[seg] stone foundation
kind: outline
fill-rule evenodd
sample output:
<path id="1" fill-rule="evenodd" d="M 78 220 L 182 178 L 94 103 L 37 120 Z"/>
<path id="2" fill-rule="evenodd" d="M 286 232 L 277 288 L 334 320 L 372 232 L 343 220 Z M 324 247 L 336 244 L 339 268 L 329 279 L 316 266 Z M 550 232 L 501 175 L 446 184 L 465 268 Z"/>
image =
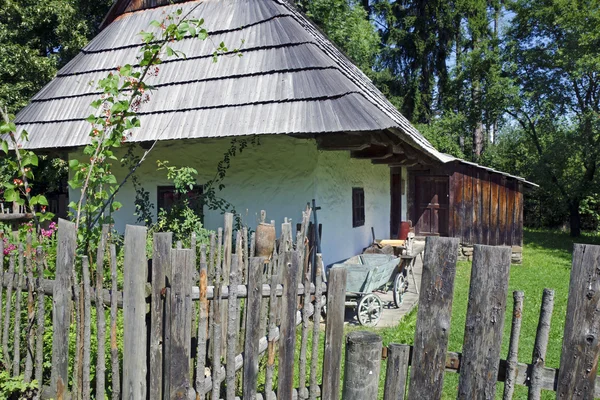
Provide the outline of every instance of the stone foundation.
<path id="1" fill-rule="evenodd" d="M 473 257 L 473 246 L 460 244 L 459 247 L 458 257 L 458 261 L 472 261 Z M 522 246 L 512 246 L 511 259 L 511 264 L 522 264 Z"/>

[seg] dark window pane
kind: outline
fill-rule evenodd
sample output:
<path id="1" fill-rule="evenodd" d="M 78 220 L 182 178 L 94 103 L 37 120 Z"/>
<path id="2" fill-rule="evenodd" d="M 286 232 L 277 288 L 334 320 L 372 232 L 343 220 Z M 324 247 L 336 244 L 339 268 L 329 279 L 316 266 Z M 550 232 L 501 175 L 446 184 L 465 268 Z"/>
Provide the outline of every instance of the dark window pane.
<path id="1" fill-rule="evenodd" d="M 365 222 L 364 192 L 364 188 L 352 188 L 352 209 L 353 227 L 363 226 Z"/>

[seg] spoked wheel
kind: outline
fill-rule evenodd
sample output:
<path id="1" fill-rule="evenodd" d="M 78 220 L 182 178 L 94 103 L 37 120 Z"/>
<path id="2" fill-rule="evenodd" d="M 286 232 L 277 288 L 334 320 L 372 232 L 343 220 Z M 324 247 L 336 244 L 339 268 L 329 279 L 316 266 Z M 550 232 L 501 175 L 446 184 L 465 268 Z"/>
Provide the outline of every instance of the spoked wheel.
<path id="1" fill-rule="evenodd" d="M 361 325 L 366 326 L 373 327 L 377 325 L 381 317 L 383 309 L 381 299 L 377 295 L 373 294 L 367 294 L 361 298 L 358 304 L 356 311 L 358 321 Z"/>
<path id="2" fill-rule="evenodd" d="M 403 296 L 407 289 L 408 283 L 403 273 L 400 272 L 396 274 L 393 285 L 393 297 L 394 303 L 396 308 L 399 308 L 403 300 Z"/>

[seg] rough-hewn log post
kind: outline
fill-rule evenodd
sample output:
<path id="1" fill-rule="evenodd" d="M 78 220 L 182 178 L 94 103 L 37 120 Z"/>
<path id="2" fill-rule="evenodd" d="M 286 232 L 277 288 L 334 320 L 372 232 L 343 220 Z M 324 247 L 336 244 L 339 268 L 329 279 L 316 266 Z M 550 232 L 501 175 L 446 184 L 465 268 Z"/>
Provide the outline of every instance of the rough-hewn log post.
<path id="1" fill-rule="evenodd" d="M 352 400 L 375 399 L 378 397 L 378 389 L 381 360 L 382 344 L 382 338 L 375 333 L 363 331 L 350 332 L 346 337 L 345 360 L 343 391 L 342 398 L 345 400 Z"/>

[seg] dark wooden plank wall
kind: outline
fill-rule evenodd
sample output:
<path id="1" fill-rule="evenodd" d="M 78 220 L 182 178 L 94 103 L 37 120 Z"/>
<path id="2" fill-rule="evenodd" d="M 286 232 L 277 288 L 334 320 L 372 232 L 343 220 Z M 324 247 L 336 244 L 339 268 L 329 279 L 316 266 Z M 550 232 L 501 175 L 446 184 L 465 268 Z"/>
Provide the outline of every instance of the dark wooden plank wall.
<path id="1" fill-rule="evenodd" d="M 408 200 L 409 214 L 415 226 L 418 219 L 418 208 L 415 201 L 417 176 L 439 175 L 445 175 L 449 177 L 449 199 L 448 234 L 452 237 L 459 237 L 462 244 L 511 245 L 521 246 L 523 234 L 523 183 L 496 173 L 491 173 L 476 167 L 461 164 L 437 166 L 427 170 L 409 170 L 409 187 Z"/>

